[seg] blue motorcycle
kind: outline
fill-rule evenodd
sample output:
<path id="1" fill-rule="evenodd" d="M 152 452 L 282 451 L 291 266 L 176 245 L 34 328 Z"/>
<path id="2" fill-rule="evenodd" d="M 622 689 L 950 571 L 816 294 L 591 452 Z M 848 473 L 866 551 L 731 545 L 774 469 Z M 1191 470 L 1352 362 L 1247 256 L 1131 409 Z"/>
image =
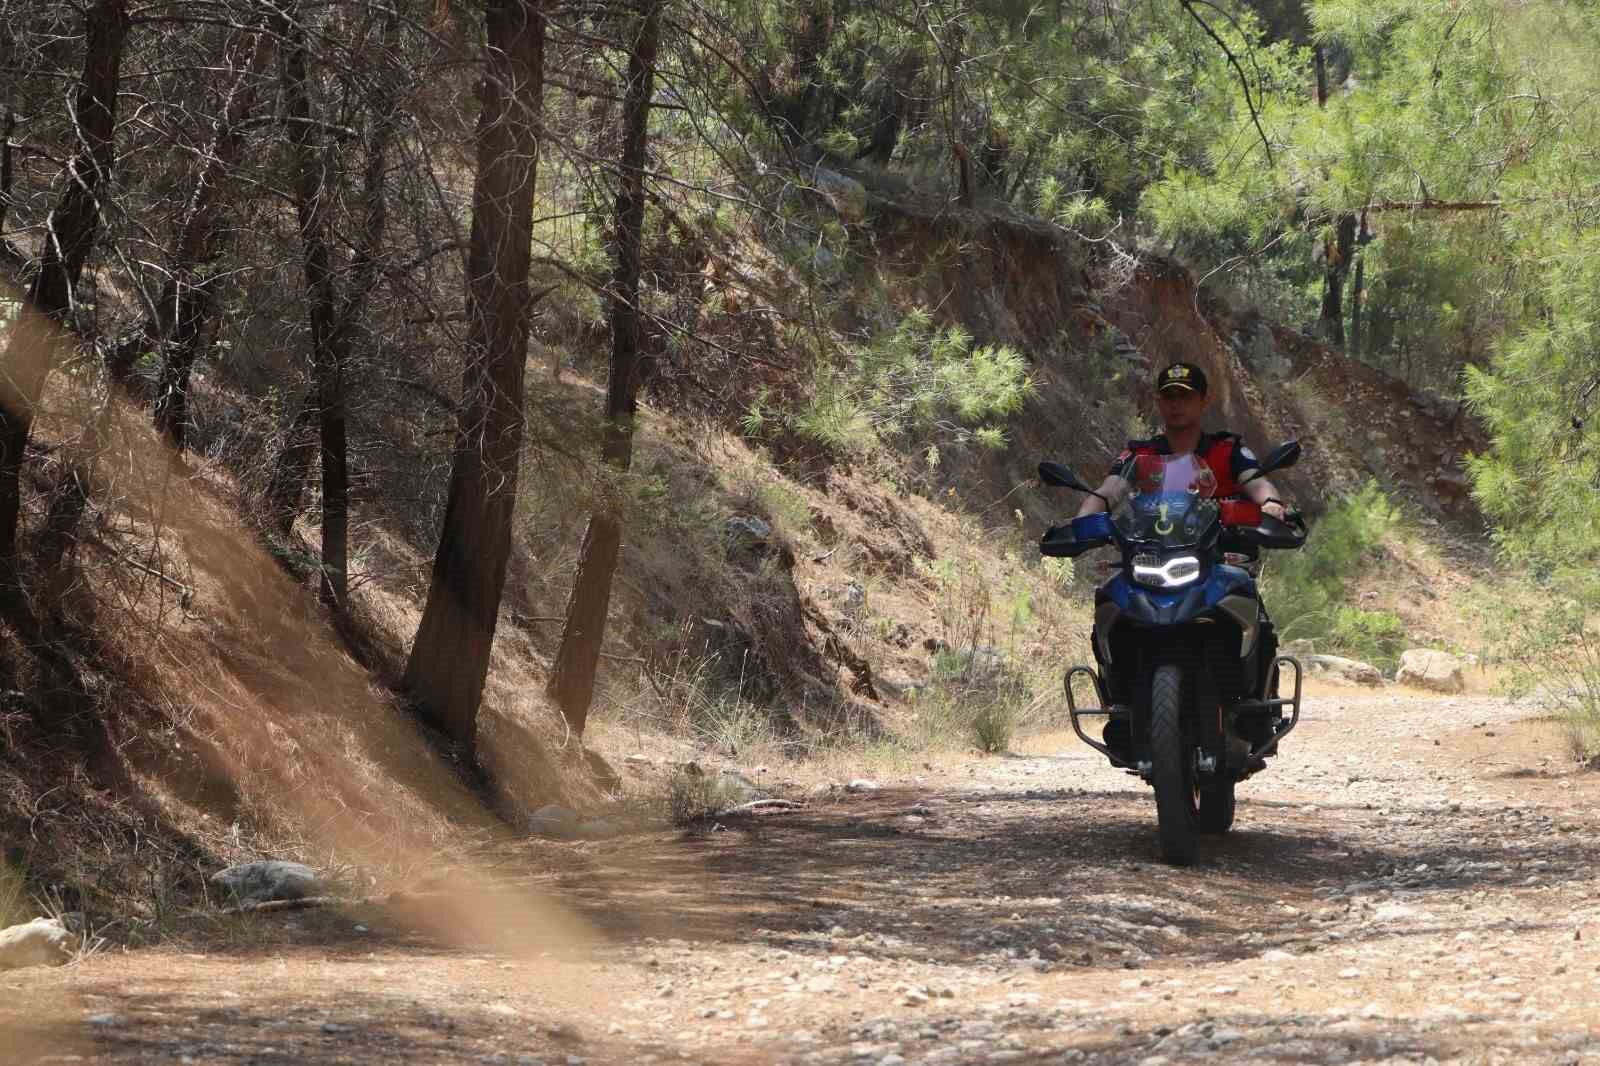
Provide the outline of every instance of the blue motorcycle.
<path id="1" fill-rule="evenodd" d="M 1262 769 L 1299 721 L 1302 673 L 1297 659 L 1277 655 L 1276 638 L 1249 567 L 1263 549 L 1293 549 L 1303 546 L 1307 529 L 1297 513 L 1278 520 L 1250 501 L 1216 499 L 1215 475 L 1196 456 L 1133 455 L 1119 471 L 1130 492 L 1108 509 L 1047 530 L 1039 546 L 1044 556 L 1071 557 L 1114 544 L 1122 555 L 1114 576 L 1097 590 L 1091 644 L 1097 667 L 1075 665 L 1066 673 L 1065 690 L 1072 728 L 1083 741 L 1155 789 L 1161 854 L 1168 863 L 1190 866 L 1196 859 L 1200 833 L 1225 833 L 1235 821 L 1235 785 Z M 1044 462 L 1038 470 L 1045 483 L 1099 496 L 1062 463 Z M 1252 478 L 1294 465 L 1301 452 L 1296 441 L 1270 452 Z M 1091 682 L 1100 706 L 1079 708 L 1075 699 L 1074 680 Z M 1279 673 L 1293 671 L 1293 697 L 1278 696 Z M 1085 733 L 1084 719 L 1105 718 L 1101 740 Z"/>

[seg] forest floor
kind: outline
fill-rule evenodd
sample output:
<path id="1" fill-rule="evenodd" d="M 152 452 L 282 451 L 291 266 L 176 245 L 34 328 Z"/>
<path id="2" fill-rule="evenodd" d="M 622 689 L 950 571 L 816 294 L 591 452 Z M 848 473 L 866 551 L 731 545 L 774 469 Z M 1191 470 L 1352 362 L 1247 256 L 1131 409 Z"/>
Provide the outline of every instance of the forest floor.
<path id="1" fill-rule="evenodd" d="M 1035 737 L 1026 753 L 938 767 L 868 792 L 841 791 L 792 813 L 738 819 L 699 828 L 503 854 L 500 869 L 510 880 L 566 901 L 573 933 L 519 952 L 424 937 L 389 910 L 309 911 L 258 917 L 224 935 L 141 951 L 104 950 L 64 969 L 15 971 L 0 977 L 0 1039 L 3 1062 L 390 1063 L 1107 1063 L 1600 1062 L 1600 776 L 1575 765 L 1556 726 L 1490 696 L 1434 697 L 1395 690 L 1325 689 L 1309 697 L 1303 723 L 1271 770 L 1241 787 L 1236 831 L 1206 841 L 1196 868 L 1172 869 L 1156 861 L 1153 806 L 1145 789 L 1066 735 Z"/>

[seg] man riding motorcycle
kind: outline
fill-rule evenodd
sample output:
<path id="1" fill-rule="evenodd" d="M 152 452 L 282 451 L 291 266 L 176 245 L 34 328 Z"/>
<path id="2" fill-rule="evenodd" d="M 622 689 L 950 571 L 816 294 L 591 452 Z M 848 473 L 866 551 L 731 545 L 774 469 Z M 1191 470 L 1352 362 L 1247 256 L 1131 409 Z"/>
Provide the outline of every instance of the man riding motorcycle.
<path id="1" fill-rule="evenodd" d="M 1210 403 L 1206 374 L 1192 363 L 1174 362 L 1161 371 L 1155 380 L 1156 404 L 1165 432 L 1150 439 L 1130 441 L 1095 494 L 1087 496 L 1079 512 L 1080 517 L 1113 508 L 1131 492 L 1132 484 L 1125 475 L 1139 456 L 1195 455 L 1214 476 L 1216 498 L 1245 497 L 1260 505 L 1262 512 L 1283 520 L 1287 510 L 1272 483 L 1265 476 L 1243 480 L 1259 467 L 1257 458 L 1236 434 L 1225 432 L 1205 433 L 1200 422 Z M 1261 696 L 1275 695 L 1276 683 L 1272 668 L 1277 652 L 1277 640 L 1270 620 L 1264 620 L 1255 655 L 1255 681 Z M 1118 673 L 1109 670 L 1101 652 L 1102 643 L 1098 636 L 1090 641 L 1101 673 L 1112 687 L 1111 698 L 1114 703 L 1132 703 L 1132 692 L 1118 691 Z M 1110 725 L 1105 740 L 1113 749 L 1123 747 L 1130 741 L 1119 732 L 1114 737 Z"/>

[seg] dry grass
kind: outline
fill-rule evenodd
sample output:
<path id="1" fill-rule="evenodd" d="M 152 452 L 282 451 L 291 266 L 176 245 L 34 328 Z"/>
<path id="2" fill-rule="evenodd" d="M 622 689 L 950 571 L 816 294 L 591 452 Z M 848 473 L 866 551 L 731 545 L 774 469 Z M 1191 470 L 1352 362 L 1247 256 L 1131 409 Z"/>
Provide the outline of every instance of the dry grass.
<path id="1" fill-rule="evenodd" d="M 76 554 L 75 582 L 61 592 L 57 630 L 84 664 L 85 701 L 76 714 L 104 729 L 118 753 L 116 768 L 96 764 L 70 738 L 40 729 L 25 709 L 19 719 L 6 707 L 7 751 L 0 768 L 0 816 L 27 865 L 27 883 L 52 891 L 62 907 L 114 909 L 152 931 L 206 899 L 205 876 L 225 862 L 265 856 L 299 859 L 370 885 L 392 882 L 414 869 L 455 865 L 470 879 L 474 848 L 509 834 L 462 771 L 349 653 L 310 594 L 273 558 L 237 513 L 238 487 L 221 467 L 192 456 L 175 456 L 149 427 L 145 413 L 115 402 L 107 409 L 88 392 L 92 376 L 55 377 L 38 431 L 43 442 L 83 442 L 88 418 L 98 419 L 102 448 L 94 458 L 100 515 Z M 565 781 L 589 776 L 540 755 L 549 749 L 531 707 L 514 697 L 529 687 L 501 655 L 484 718 L 485 749 L 501 780 L 525 787 L 532 799 L 562 793 Z M 399 646 L 414 625 L 414 602 L 369 582 L 360 588 L 361 609 Z M 548 917 L 559 911 L 529 900 L 530 912 Z M 36 690 L 25 674 L 10 679 L 22 690 Z"/>

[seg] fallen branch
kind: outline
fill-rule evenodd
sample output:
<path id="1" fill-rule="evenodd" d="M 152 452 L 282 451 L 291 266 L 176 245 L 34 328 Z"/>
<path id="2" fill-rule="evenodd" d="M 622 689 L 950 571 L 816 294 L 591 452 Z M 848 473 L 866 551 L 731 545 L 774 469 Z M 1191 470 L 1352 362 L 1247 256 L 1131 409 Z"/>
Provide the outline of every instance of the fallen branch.
<path id="1" fill-rule="evenodd" d="M 354 906 L 368 904 L 371 900 L 363 898 L 351 898 L 328 896 L 312 896 L 295 899 L 246 902 L 220 911 L 225 915 L 237 915 L 249 913 L 271 913 L 340 905 Z"/>
<path id="2" fill-rule="evenodd" d="M 805 804 L 795 801 L 773 798 L 755 800 L 719 811 L 713 816 L 718 818 L 750 813 L 754 813 L 761 810 L 795 810 L 803 809 Z"/>

